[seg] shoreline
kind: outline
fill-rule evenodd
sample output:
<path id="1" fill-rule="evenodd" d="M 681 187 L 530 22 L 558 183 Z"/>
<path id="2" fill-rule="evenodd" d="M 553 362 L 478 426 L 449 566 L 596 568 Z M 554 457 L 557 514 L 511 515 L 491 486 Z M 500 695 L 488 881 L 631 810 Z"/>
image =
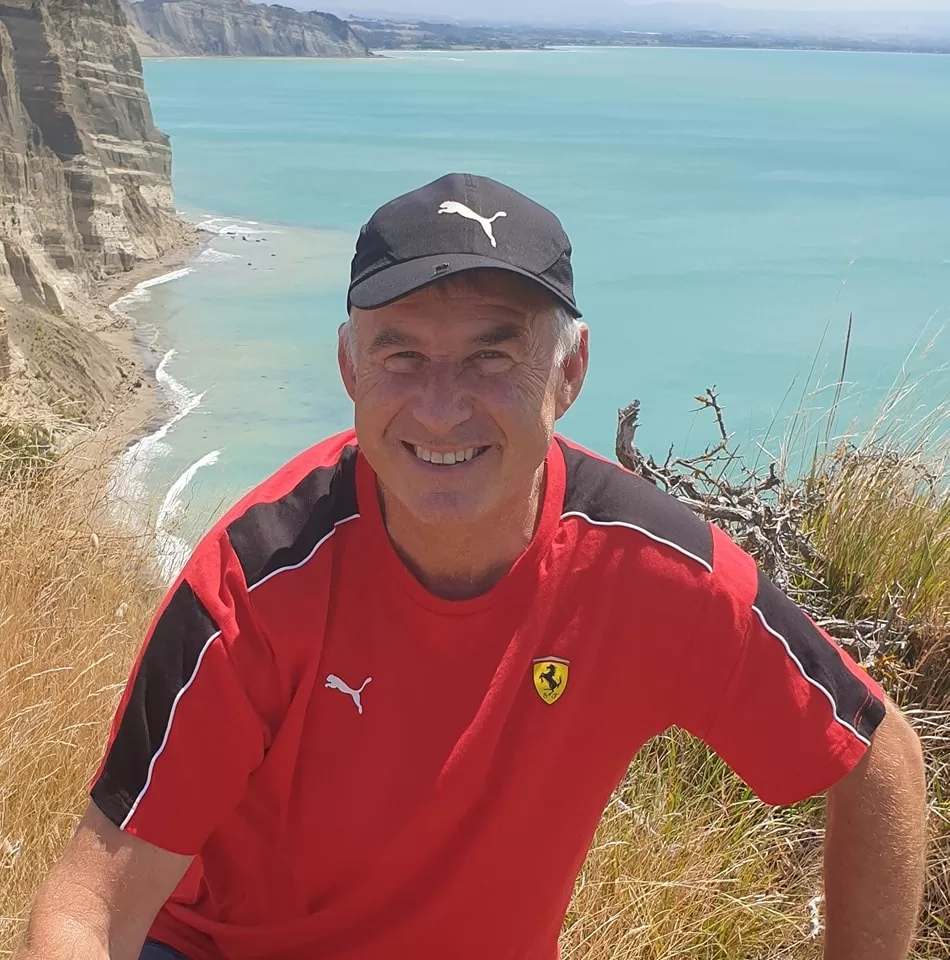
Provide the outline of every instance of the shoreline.
<path id="1" fill-rule="evenodd" d="M 133 444 L 161 426 L 166 418 L 167 404 L 161 393 L 155 374 L 160 359 L 143 337 L 143 329 L 133 316 L 112 311 L 113 306 L 134 292 L 139 285 L 185 268 L 212 239 L 212 235 L 195 227 L 187 238 L 157 259 L 138 262 L 130 271 L 109 277 L 99 282 L 95 290 L 93 307 L 97 316 L 106 315 L 108 321 L 93 332 L 107 345 L 126 375 L 112 402 L 110 415 L 91 429 L 91 435 L 103 443 L 103 448 L 110 459 L 118 456 Z"/>
<path id="2" fill-rule="evenodd" d="M 63 414 L 63 398 L 23 352 L 12 343 L 9 377 L 0 382 L 0 421 L 46 431 L 60 454 L 93 441 L 113 457 L 162 422 L 164 402 L 154 375 L 160 358 L 154 355 L 134 317 L 112 309 L 115 304 L 131 294 L 142 284 L 186 267 L 212 239 L 211 235 L 182 219 L 179 239 L 157 259 L 137 262 L 130 270 L 97 280 L 67 300 L 62 315 L 51 314 L 53 320 L 72 328 L 77 336 L 96 339 L 115 365 L 106 378 L 90 373 L 89 389 L 100 389 L 100 409 L 92 420 Z"/>
<path id="3" fill-rule="evenodd" d="M 66 315 L 70 324 L 103 344 L 120 372 L 120 379 L 109 392 L 106 411 L 94 422 L 66 421 L 55 413 L 56 399 L 42 389 L 42 381 L 23 368 L 5 385 L 9 387 L 2 412 L 14 422 L 36 425 L 51 432 L 55 451 L 85 469 L 98 470 L 115 463 L 124 451 L 162 426 L 170 415 L 156 376 L 159 360 L 144 337 L 142 328 L 131 315 L 112 311 L 112 306 L 134 292 L 139 285 L 186 267 L 211 239 L 210 235 L 182 219 L 181 239 L 156 259 L 136 263 L 130 270 L 95 281 L 86 294 L 70 302 Z"/>

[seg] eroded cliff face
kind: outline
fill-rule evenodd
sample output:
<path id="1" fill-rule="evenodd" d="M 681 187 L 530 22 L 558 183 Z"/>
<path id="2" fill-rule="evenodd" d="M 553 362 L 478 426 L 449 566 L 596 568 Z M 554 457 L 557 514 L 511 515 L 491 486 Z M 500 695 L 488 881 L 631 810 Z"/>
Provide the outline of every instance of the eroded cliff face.
<path id="1" fill-rule="evenodd" d="M 243 0 L 121 0 L 142 56 L 288 56 L 311 57 L 366 57 L 372 54 L 346 22 L 333 15 L 319 12 L 302 12 L 283 6 L 254 3 Z"/>
<path id="2" fill-rule="evenodd" d="M 38 367 L 45 363 L 52 381 L 68 379 L 71 393 L 88 394 L 88 412 L 94 416 L 100 399 L 108 395 L 110 376 L 119 377 L 105 344 L 70 320 L 81 302 L 93 294 L 96 280 L 131 268 L 136 262 L 153 259 L 182 243 L 189 231 L 175 215 L 171 186 L 171 155 L 168 139 L 155 128 L 143 84 L 141 62 L 117 0 L 0 0 L 0 306 L 5 306 L 9 341 L 0 348 L 0 374 L 10 369 L 12 356 Z M 37 342 L 46 344 L 46 361 L 37 356 Z M 86 382 L 94 374 L 103 382 L 94 385 Z"/>

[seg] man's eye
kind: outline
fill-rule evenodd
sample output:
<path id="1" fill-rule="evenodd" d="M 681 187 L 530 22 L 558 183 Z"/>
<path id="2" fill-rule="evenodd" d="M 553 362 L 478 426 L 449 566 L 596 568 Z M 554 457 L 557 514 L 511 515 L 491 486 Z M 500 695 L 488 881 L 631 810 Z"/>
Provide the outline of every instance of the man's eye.
<path id="1" fill-rule="evenodd" d="M 513 361 L 509 354 L 500 351 L 490 350 L 478 352 L 474 358 L 476 367 L 482 372 L 489 374 L 504 372 L 508 370 L 512 365 Z"/>
<path id="2" fill-rule="evenodd" d="M 424 359 L 421 354 L 413 351 L 404 351 L 388 356 L 385 361 L 385 368 L 391 372 L 402 373 L 409 373 L 417 371 L 423 363 Z"/>

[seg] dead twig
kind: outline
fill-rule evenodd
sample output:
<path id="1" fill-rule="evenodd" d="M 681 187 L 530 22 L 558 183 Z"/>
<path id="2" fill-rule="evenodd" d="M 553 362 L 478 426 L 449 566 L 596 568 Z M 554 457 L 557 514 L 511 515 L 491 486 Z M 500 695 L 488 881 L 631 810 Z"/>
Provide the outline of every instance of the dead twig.
<path id="1" fill-rule="evenodd" d="M 774 459 L 763 468 L 749 469 L 726 429 L 723 411 L 715 385 L 696 397 L 701 410 L 712 410 L 720 438 L 694 457 L 676 457 L 671 445 L 662 464 L 643 454 L 634 443 L 641 410 L 639 399 L 618 411 L 618 426 L 615 446 L 617 459 L 623 466 L 677 499 L 702 518 L 721 526 L 751 555 L 774 583 L 796 601 L 824 630 L 848 647 L 851 653 L 866 666 L 886 655 L 904 659 L 913 636 L 912 626 L 902 617 L 897 602 L 884 619 L 844 620 L 835 613 L 836 602 L 824 579 L 825 562 L 811 541 L 805 522 L 815 494 L 805 483 L 789 483 Z M 868 456 L 863 452 L 853 451 L 852 456 Z"/>

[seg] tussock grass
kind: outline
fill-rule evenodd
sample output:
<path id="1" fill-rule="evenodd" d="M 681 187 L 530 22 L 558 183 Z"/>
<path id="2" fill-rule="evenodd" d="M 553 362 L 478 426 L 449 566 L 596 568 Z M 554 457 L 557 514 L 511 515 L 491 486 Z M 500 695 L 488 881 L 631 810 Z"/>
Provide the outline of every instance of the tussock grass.
<path id="1" fill-rule="evenodd" d="M 11 953 L 36 885 L 71 833 L 103 746 L 109 720 L 161 590 L 150 580 L 151 539 L 110 525 L 104 503 L 104 467 L 72 457 L 8 471 L 0 484 L 0 957 Z M 820 956 L 822 800 L 782 809 L 766 808 L 704 746 L 681 731 L 670 731 L 644 747 L 609 804 L 578 882 L 562 938 L 564 960 L 737 960 L 767 957 L 803 960 Z M 931 777 L 931 832 L 930 871 L 921 931 L 914 955 L 919 960 L 945 960 L 950 954 L 950 680 L 947 673 L 950 631 L 950 509 L 947 498 L 947 458 L 925 456 L 924 447 L 904 448 L 888 440 L 837 446 L 817 459 L 805 480 L 809 526 L 827 584 L 841 617 L 888 617 L 909 627 L 892 644 L 886 636 L 871 667 L 909 712 L 924 741 Z"/>
<path id="2" fill-rule="evenodd" d="M 882 445 L 856 450 L 841 448 L 827 458 L 809 480 L 809 500 L 813 505 L 807 520 L 814 542 L 824 558 L 823 577 L 836 614 L 844 619 L 877 618 L 911 624 L 914 632 L 901 658 L 903 666 L 914 668 L 905 680 L 916 688 L 908 695 L 925 698 L 935 709 L 950 709 L 950 499 L 946 494 L 947 461 L 934 462 L 918 452 L 899 452 Z"/>
<path id="3" fill-rule="evenodd" d="M 678 958 L 715 958 L 815 956 L 820 881 L 820 802 L 809 802 L 792 811 L 766 808 L 703 744 L 674 729 L 655 739 L 640 753 L 608 807 L 578 881 L 561 940 L 564 960 L 674 960 Z"/>
<path id="4" fill-rule="evenodd" d="M 52 432 L 47 428 L 39 425 L 27 426 L 0 422 L 0 483 L 13 481 L 19 478 L 30 477 L 51 463 L 54 457 Z"/>
<path id="5" fill-rule="evenodd" d="M 808 479 L 811 508 L 808 519 L 814 543 L 823 558 L 822 575 L 836 614 L 847 621 L 874 617 L 892 626 L 879 639 L 881 646 L 870 667 L 911 718 L 921 738 L 929 768 L 930 828 L 929 874 L 917 956 L 940 959 L 950 956 L 950 498 L 947 481 L 950 477 L 950 458 L 945 450 L 929 455 L 918 446 L 903 449 L 889 441 L 874 441 L 857 448 L 841 446 L 819 463 Z"/>
<path id="6" fill-rule="evenodd" d="M 22 922 L 37 884 L 67 840 L 86 801 L 85 789 L 99 761 L 111 716 L 160 592 L 149 584 L 149 542 L 109 525 L 103 500 L 105 472 L 100 465 L 83 464 L 82 447 L 62 461 L 52 464 L 42 457 L 9 474 L 0 487 L 0 955 L 9 955 L 20 936 Z"/>

